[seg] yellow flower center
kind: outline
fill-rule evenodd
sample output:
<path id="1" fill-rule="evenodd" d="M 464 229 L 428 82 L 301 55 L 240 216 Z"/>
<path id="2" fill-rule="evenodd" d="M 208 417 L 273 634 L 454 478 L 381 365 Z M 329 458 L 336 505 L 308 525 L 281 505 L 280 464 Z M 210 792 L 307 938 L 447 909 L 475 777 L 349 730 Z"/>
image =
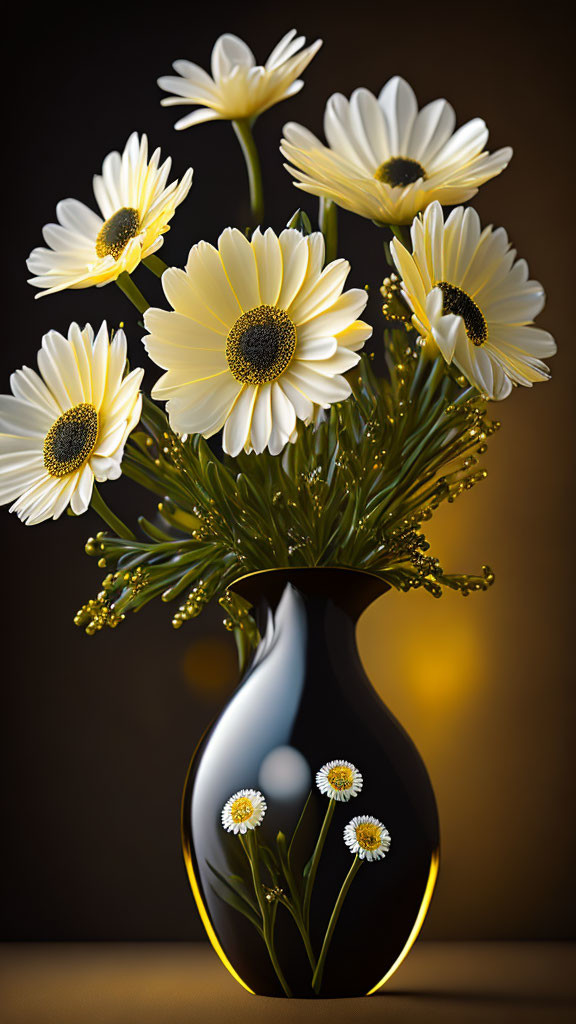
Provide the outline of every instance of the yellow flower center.
<path id="1" fill-rule="evenodd" d="M 240 797 L 231 805 L 230 813 L 232 820 L 237 824 L 244 822 L 250 818 L 254 811 L 254 807 L 251 800 L 246 797 Z"/>
<path id="2" fill-rule="evenodd" d="M 462 317 L 469 340 L 478 347 L 484 344 L 488 336 L 487 324 L 484 315 L 478 306 L 468 294 L 458 287 L 443 281 L 436 284 L 443 292 L 443 314 L 454 314 Z"/>
<path id="3" fill-rule="evenodd" d="M 362 823 L 357 825 L 355 830 L 358 843 L 364 850 L 372 851 L 378 848 L 381 842 L 381 830 L 378 825 L 371 823 Z"/>
<path id="4" fill-rule="evenodd" d="M 426 172 L 419 162 L 411 158 L 399 156 L 390 159 L 378 167 L 374 175 L 375 179 L 392 187 L 405 187 L 421 179 L 426 178 Z"/>
<path id="5" fill-rule="evenodd" d="M 292 360 L 295 351 L 297 339 L 296 327 L 283 309 L 266 305 L 261 305 L 244 313 L 235 323 L 229 333 L 226 345 L 226 356 L 230 370 L 236 379 L 242 383 L 256 385 L 272 382 L 281 376 Z"/>
<path id="6" fill-rule="evenodd" d="M 115 260 L 119 259 L 131 238 L 135 237 L 140 232 L 140 218 L 137 210 L 129 207 L 123 207 L 114 214 L 105 222 L 96 239 L 96 252 L 100 259 L 111 254 Z"/>
<path id="7" fill-rule="evenodd" d="M 331 787 L 338 791 L 348 790 L 353 785 L 354 777 L 352 770 L 348 767 L 343 765 L 332 767 L 328 772 L 327 779 Z"/>
<path id="8" fill-rule="evenodd" d="M 62 414 L 51 427 L 44 441 L 43 450 L 43 458 L 44 464 L 50 475 L 57 478 L 63 477 L 79 469 L 92 454 L 98 438 L 98 414 L 93 404 L 81 403 Z"/>

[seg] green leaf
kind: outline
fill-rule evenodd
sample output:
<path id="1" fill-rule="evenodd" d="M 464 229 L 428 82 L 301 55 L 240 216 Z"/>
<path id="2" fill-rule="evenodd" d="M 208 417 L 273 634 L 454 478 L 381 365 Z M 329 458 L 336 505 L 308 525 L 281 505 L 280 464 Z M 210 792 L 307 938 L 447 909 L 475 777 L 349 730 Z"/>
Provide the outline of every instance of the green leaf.
<path id="1" fill-rule="evenodd" d="M 263 930 L 261 924 L 253 913 L 248 909 L 244 903 L 233 890 L 227 889 L 223 892 L 218 891 L 215 885 L 211 884 L 211 888 L 217 896 L 244 916 L 258 931 L 260 935 L 263 935 Z"/>
<path id="2" fill-rule="evenodd" d="M 238 898 L 250 909 L 257 914 L 259 913 L 258 905 L 248 892 L 244 881 L 240 876 L 233 874 L 225 875 L 207 860 L 207 866 L 226 889 L 232 890 Z"/>
<path id="3" fill-rule="evenodd" d="M 298 209 L 293 215 L 285 227 L 295 229 L 301 232 L 305 235 L 308 235 L 312 233 L 312 226 L 309 217 L 302 209 Z"/>
<path id="4" fill-rule="evenodd" d="M 306 800 L 299 818 L 293 832 L 287 854 L 288 863 L 291 864 L 291 856 L 294 846 L 296 838 L 301 827 L 312 796 L 312 791 L 310 791 Z"/>

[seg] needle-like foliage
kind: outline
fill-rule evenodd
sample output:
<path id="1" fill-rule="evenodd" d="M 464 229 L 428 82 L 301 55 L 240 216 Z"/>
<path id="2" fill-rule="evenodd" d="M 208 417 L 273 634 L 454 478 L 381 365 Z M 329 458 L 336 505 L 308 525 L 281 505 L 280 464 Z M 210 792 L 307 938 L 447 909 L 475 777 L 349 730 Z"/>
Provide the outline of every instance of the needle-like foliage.
<path id="1" fill-rule="evenodd" d="M 124 473 L 160 498 L 154 522 L 140 517 L 141 540 L 101 533 L 87 542 L 87 551 L 109 570 L 99 595 L 80 610 L 75 621 L 92 634 L 105 625 L 112 626 L 156 597 L 180 603 L 172 621 L 177 628 L 216 598 L 226 610 L 225 626 L 236 631 L 242 650 L 254 643 L 258 635 L 246 604 L 229 589 L 232 583 L 250 572 L 283 566 L 345 566 L 372 572 L 399 590 L 423 587 L 436 597 L 447 587 L 464 593 L 489 587 L 494 576 L 485 565 L 480 575 L 448 573 L 431 552 L 422 528 L 443 501 L 449 502 L 487 475 L 477 464 L 496 425 L 486 419 L 486 405 L 478 392 L 452 373 L 440 357 L 433 359 L 410 340 L 414 334 L 402 328 L 385 332 L 388 376 L 377 378 L 367 355 L 351 375 L 352 397 L 321 414 L 319 422 L 299 427 L 297 441 L 287 446 L 281 456 L 245 454 L 218 457 L 199 434 L 182 439 L 171 430 L 163 410 L 146 398 L 140 429 L 129 439 L 123 463 Z"/>

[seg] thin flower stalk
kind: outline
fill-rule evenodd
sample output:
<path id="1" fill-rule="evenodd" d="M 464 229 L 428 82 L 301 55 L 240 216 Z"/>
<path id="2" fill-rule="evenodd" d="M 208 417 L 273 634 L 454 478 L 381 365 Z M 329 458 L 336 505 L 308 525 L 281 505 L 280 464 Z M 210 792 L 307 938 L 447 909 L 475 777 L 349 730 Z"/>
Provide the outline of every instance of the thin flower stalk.
<path id="1" fill-rule="evenodd" d="M 333 935 L 345 900 L 351 885 L 358 871 L 362 865 L 362 861 L 357 854 L 348 872 L 341 888 L 329 921 L 325 934 L 321 950 L 313 977 L 312 984 L 314 990 L 318 995 L 320 993 L 326 961 Z"/>
<path id="2" fill-rule="evenodd" d="M 262 224 L 264 214 L 264 198 L 261 165 L 257 148 L 249 119 L 237 119 L 232 122 L 233 127 L 241 147 L 247 170 L 249 186 L 251 211 L 254 225 Z"/>

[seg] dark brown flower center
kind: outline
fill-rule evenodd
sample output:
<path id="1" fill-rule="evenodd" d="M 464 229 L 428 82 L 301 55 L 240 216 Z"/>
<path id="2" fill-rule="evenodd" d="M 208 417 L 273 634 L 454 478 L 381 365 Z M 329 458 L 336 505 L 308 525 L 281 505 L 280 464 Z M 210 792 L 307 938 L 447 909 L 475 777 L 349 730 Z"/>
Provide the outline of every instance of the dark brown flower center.
<path id="1" fill-rule="evenodd" d="M 78 469 L 86 462 L 95 447 L 98 435 L 98 413 L 92 404 L 82 403 L 68 410 L 59 417 L 51 427 L 44 441 L 43 452 L 44 464 L 51 476 L 58 478 L 66 476 Z"/>
<path id="2" fill-rule="evenodd" d="M 401 156 L 391 158 L 380 166 L 373 176 L 378 180 L 392 187 L 404 187 L 426 177 L 425 171 L 419 162 L 410 158 Z"/>
<path id="3" fill-rule="evenodd" d="M 125 207 L 119 210 L 105 222 L 96 239 L 96 254 L 101 258 L 111 254 L 114 259 L 118 260 L 130 240 L 138 234 L 140 229 L 140 219 L 137 209 Z"/>
<path id="4" fill-rule="evenodd" d="M 236 379 L 241 382 L 255 385 L 274 381 L 282 374 L 292 360 L 296 346 L 296 328 L 284 310 L 264 304 L 243 314 L 233 326 L 228 336 L 226 347 L 226 356 L 230 370 Z"/>
<path id="5" fill-rule="evenodd" d="M 469 340 L 476 346 L 481 346 L 487 339 L 488 334 L 486 321 L 482 312 L 478 306 L 468 294 L 456 286 L 441 280 L 437 285 L 443 292 L 443 314 L 454 314 L 462 317 Z"/>

